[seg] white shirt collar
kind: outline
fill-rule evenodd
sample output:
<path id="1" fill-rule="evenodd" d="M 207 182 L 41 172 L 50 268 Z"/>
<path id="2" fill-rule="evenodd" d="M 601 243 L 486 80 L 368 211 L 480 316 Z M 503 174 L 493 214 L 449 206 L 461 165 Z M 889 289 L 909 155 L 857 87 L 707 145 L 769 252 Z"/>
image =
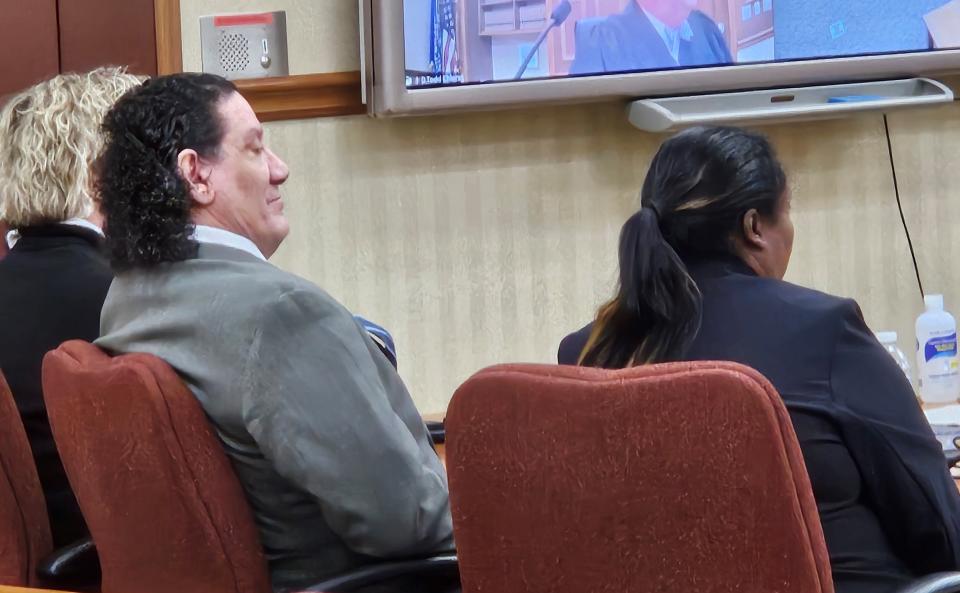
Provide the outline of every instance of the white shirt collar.
<path id="1" fill-rule="evenodd" d="M 62 221 L 60 224 L 75 226 L 88 229 L 97 233 L 100 237 L 104 237 L 104 233 L 100 227 L 82 218 L 73 218 Z M 18 241 L 20 237 L 19 230 L 13 229 L 6 233 L 5 239 L 8 247 L 12 249 Z"/>
<path id="2" fill-rule="evenodd" d="M 641 6 L 642 10 L 665 44 L 675 61 L 679 63 L 679 45 L 681 40 L 686 41 L 692 40 L 693 36 L 693 31 L 688 19 L 683 21 L 678 28 L 671 28 Z"/>
<path id="3" fill-rule="evenodd" d="M 261 260 L 266 261 L 266 259 L 254 243 L 247 238 L 235 233 L 219 228 L 202 225 L 195 225 L 192 238 L 200 243 L 215 244 L 229 247 L 243 251 L 252 255 Z"/>
<path id="4" fill-rule="evenodd" d="M 95 224 L 85 219 L 79 218 L 72 218 L 62 222 L 62 224 L 80 227 L 96 232 L 101 237 L 105 237 L 103 230 Z"/>

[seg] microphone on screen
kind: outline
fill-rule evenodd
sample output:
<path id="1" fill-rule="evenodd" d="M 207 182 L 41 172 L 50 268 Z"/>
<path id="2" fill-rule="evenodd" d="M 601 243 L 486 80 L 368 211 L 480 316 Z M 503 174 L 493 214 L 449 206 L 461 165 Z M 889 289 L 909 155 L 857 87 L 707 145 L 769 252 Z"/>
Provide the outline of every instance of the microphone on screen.
<path id="1" fill-rule="evenodd" d="M 520 80 L 532 59 L 537 53 L 545 40 L 549 32 L 563 24 L 570 15 L 572 10 L 569 0 L 562 0 L 555 7 L 550 16 L 550 23 L 540 34 L 530 50 L 527 54 L 513 80 Z"/>

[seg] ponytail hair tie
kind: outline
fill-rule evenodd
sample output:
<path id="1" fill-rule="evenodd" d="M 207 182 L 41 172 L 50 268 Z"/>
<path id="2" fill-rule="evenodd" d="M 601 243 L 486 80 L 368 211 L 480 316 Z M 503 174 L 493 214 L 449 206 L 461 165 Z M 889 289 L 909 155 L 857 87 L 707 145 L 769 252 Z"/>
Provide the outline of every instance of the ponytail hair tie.
<path id="1" fill-rule="evenodd" d="M 662 219 L 660 211 L 658 207 L 655 204 L 651 203 L 641 207 L 650 211 L 654 214 L 659 224 Z"/>

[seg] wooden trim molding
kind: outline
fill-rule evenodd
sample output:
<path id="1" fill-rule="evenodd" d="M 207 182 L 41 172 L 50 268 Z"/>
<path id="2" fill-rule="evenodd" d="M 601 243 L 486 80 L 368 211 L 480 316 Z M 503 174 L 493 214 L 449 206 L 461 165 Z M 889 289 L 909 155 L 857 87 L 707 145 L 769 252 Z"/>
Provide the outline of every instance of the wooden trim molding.
<path id="1" fill-rule="evenodd" d="M 359 71 L 301 75 L 272 78 L 240 80 L 235 81 L 241 93 L 250 103 L 261 121 L 271 121 L 363 114 L 366 110 L 361 98 L 361 77 Z"/>
<path id="2" fill-rule="evenodd" d="M 157 75 L 161 75 L 182 72 L 182 48 L 180 0 L 154 0 L 155 29 L 157 48 Z"/>
<path id="3" fill-rule="evenodd" d="M 274 78 L 239 80 L 236 84 L 246 99 L 250 102 L 261 121 L 268 121 L 362 114 L 366 111 L 361 98 L 361 77 L 359 71 L 301 75 Z M 180 0 L 154 0 L 156 28 L 158 74 L 164 75 L 183 71 Z"/>

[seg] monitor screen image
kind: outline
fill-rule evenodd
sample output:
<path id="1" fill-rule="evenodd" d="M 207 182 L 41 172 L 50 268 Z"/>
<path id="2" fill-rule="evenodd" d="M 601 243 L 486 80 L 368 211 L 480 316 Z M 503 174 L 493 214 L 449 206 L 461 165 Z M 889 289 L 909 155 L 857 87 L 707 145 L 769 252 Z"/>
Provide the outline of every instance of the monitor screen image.
<path id="1" fill-rule="evenodd" d="M 910 53 L 960 48 L 960 0 L 403 0 L 403 40 L 406 88 L 411 90 L 525 80 L 693 69 L 707 67 L 785 62 L 844 57 Z"/>

